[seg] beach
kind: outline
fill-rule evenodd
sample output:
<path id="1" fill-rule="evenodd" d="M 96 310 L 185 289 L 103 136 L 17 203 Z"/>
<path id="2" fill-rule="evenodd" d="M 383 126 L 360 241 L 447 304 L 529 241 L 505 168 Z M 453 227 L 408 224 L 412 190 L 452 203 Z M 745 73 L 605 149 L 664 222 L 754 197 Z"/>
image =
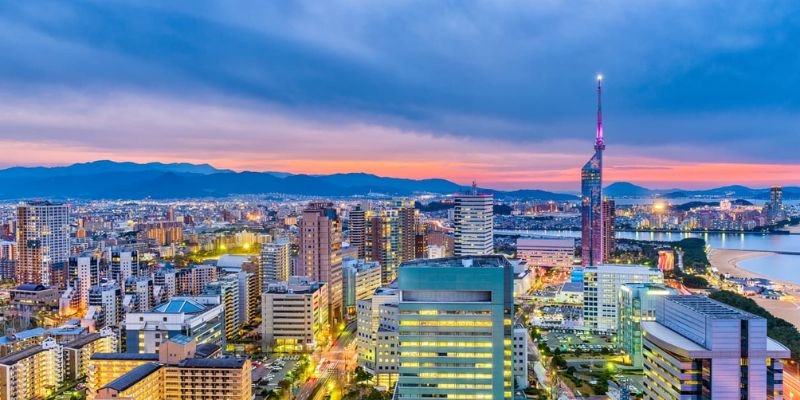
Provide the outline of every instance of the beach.
<path id="1" fill-rule="evenodd" d="M 769 252 L 761 252 L 742 250 L 713 249 L 708 253 L 708 258 L 711 266 L 716 268 L 720 273 L 729 274 L 736 277 L 749 278 L 763 278 L 768 279 L 780 289 L 786 293 L 791 295 L 795 298 L 791 301 L 783 300 L 774 300 L 764 299 L 758 296 L 750 297 L 757 303 L 775 316 L 783 319 L 791 323 L 800 329 L 800 293 L 800 285 L 794 283 L 776 279 L 741 268 L 737 263 L 746 259 L 766 256 L 774 254 Z"/>

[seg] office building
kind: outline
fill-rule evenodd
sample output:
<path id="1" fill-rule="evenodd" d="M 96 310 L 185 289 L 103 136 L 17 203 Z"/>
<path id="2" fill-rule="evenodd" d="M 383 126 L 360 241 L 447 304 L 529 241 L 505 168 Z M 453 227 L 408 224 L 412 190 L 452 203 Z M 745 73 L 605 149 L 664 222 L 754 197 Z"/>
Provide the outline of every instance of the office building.
<path id="1" fill-rule="evenodd" d="M 369 262 L 359 259 L 348 258 L 343 261 L 343 267 L 344 305 L 348 315 L 355 315 L 356 307 L 356 301 L 370 298 L 376 289 L 381 286 L 382 278 L 380 264 L 376 262 Z"/>
<path id="2" fill-rule="evenodd" d="M 271 243 L 266 243 L 262 246 L 261 255 L 261 283 L 262 287 L 266 287 L 271 283 L 287 281 L 290 275 L 290 266 L 291 246 L 289 240 L 285 238 L 280 238 Z"/>
<path id="3" fill-rule="evenodd" d="M 584 303 L 584 325 L 591 330 L 609 332 L 617 329 L 619 294 L 622 284 L 646 283 L 663 284 L 663 272 L 645 266 L 621 265 L 597 265 L 583 269 Z"/>
<path id="4" fill-rule="evenodd" d="M 602 187 L 603 183 L 602 177 L 603 163 L 602 156 L 605 146 L 603 134 L 601 96 L 601 84 L 602 78 L 598 75 L 598 104 L 595 149 L 594 155 L 583 167 L 581 171 L 581 216 L 582 230 L 581 243 L 582 265 L 587 266 L 599 265 L 605 262 L 604 253 L 608 247 L 604 243 L 606 236 L 604 230 L 606 226 L 604 222 Z"/>
<path id="5" fill-rule="evenodd" d="M 375 385 L 388 389 L 393 388 L 397 381 L 399 370 L 399 345 L 398 330 L 399 326 L 397 308 L 400 293 L 398 289 L 389 287 L 376 289 L 370 298 L 357 300 L 357 334 L 356 339 L 357 361 L 358 365 L 373 375 Z"/>
<path id="6" fill-rule="evenodd" d="M 399 268 L 398 287 L 400 291 L 399 314 L 399 348 L 400 370 L 395 396 L 405 399 L 422 399 L 442 397 L 463 398 L 511 399 L 513 391 L 512 375 L 513 305 L 512 293 L 513 267 L 503 256 L 488 255 L 414 261 L 405 263 Z"/>
<path id="7" fill-rule="evenodd" d="M 493 235 L 493 194 L 479 194 L 475 183 L 470 194 L 457 194 L 455 198 L 454 219 L 454 256 L 486 255 L 494 253 Z"/>
<path id="8" fill-rule="evenodd" d="M 624 355 L 627 363 L 640 368 L 642 364 L 642 343 L 641 322 L 655 320 L 657 298 L 661 297 L 678 294 L 677 290 L 659 284 L 639 283 L 630 283 L 621 285 L 619 293 L 619 315 L 617 323 L 617 345 Z"/>
<path id="9" fill-rule="evenodd" d="M 69 219 L 69 211 L 66 205 L 48 202 L 32 202 L 18 206 L 17 211 L 16 249 L 17 253 L 16 270 L 16 279 L 18 284 L 27 283 L 34 283 L 46 286 L 59 286 L 55 278 L 60 270 L 64 276 L 69 257 L 69 236 L 70 232 Z"/>
<path id="10" fill-rule="evenodd" d="M 220 345 L 224 343 L 225 328 L 223 313 L 223 306 L 219 304 L 200 304 L 195 300 L 176 298 L 155 307 L 151 311 L 142 313 L 130 313 L 125 316 L 125 351 L 131 353 L 156 353 L 159 345 L 170 337 L 179 334 L 190 337 L 196 340 L 198 344 L 209 343 Z"/>
<path id="11" fill-rule="evenodd" d="M 271 284 L 263 294 L 262 299 L 262 316 L 263 344 L 264 348 L 274 351 L 299 351 L 312 350 L 316 342 L 328 333 L 329 315 L 328 297 L 329 291 L 325 289 L 326 284 L 318 282 L 309 281 L 306 276 L 290 277 L 289 282 Z"/>
<path id="12" fill-rule="evenodd" d="M 529 239 L 521 238 L 517 240 L 517 250 L 516 257 L 526 262 L 532 267 L 559 268 L 571 268 L 575 255 L 575 243 L 574 239 Z"/>
<path id="13" fill-rule="evenodd" d="M 783 360 L 791 356 L 789 349 L 767 336 L 767 321 L 763 318 L 745 312 L 700 295 L 658 297 L 656 308 L 656 321 L 642 321 L 644 370 L 644 398 L 657 400 L 668 399 L 783 399 Z"/>
<path id="14" fill-rule="evenodd" d="M 301 221 L 299 223 L 299 263 L 300 275 L 305 275 L 312 281 L 325 283 L 329 305 L 328 317 L 331 332 L 337 328 L 343 317 L 342 261 L 341 256 L 342 232 L 341 222 L 337 212 L 332 203 L 320 202 L 310 204 L 303 212 Z"/>

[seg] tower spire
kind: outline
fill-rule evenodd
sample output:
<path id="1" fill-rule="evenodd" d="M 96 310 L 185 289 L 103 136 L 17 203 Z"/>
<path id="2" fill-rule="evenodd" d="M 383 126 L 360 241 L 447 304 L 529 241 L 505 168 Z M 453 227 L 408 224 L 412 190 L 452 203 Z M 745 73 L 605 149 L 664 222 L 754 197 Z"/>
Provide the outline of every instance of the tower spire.
<path id="1" fill-rule="evenodd" d="M 605 148 L 603 134 L 602 111 L 602 82 L 603 76 L 599 74 L 597 77 L 597 97 L 598 95 L 597 104 L 598 105 L 597 112 L 597 126 L 596 137 L 595 150 L 604 150 Z"/>

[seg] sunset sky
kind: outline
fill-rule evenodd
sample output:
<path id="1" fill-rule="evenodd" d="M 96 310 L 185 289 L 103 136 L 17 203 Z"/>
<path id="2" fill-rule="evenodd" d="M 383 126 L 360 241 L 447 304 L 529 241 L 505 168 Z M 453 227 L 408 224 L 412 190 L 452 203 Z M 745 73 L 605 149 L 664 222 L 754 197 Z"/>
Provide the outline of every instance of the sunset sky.
<path id="1" fill-rule="evenodd" d="M 623 180 L 655 188 L 701 188 L 735 183 L 753 186 L 800 185 L 800 5 L 794 2 L 600 1 L 306 1 L 153 1 L 0 2 L 0 167 L 23 165 L 59 165 L 96 160 L 183 162 L 208 163 L 220 168 L 303 173 L 368 172 L 386 176 L 418 178 L 442 177 L 466 184 L 476 178 L 482 187 L 578 190 L 579 169 L 592 153 L 596 100 L 594 75 L 603 72 L 607 182 Z"/>

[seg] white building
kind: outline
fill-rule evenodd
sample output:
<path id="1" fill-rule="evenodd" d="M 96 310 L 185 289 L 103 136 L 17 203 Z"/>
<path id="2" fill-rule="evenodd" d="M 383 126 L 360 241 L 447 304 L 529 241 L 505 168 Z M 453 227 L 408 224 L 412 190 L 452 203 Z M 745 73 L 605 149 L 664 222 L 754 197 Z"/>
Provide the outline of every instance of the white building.
<path id="1" fill-rule="evenodd" d="M 455 196 L 454 219 L 454 256 L 483 255 L 493 254 L 493 194 L 479 194 L 473 186 L 472 194 L 459 194 Z"/>
<path id="2" fill-rule="evenodd" d="M 528 371 L 528 346 L 529 338 L 527 328 L 521 325 L 516 325 L 513 332 L 512 355 L 512 366 L 516 389 L 522 389 L 527 388 L 529 384 Z"/>
<path id="3" fill-rule="evenodd" d="M 427 258 L 435 259 L 436 258 L 444 258 L 446 255 L 446 249 L 444 246 L 438 245 L 428 245 L 427 248 Z"/>
<path id="4" fill-rule="evenodd" d="M 117 327 L 122 318 L 122 291 L 114 281 L 94 286 L 90 289 L 89 296 L 89 307 L 94 306 L 94 311 L 101 313 L 102 318 L 97 319 L 102 323 L 97 326 L 97 330 L 106 327 Z"/>
<path id="5" fill-rule="evenodd" d="M 765 319 L 742 311 L 699 295 L 661 297 L 657 299 L 656 320 L 642 322 L 644 359 L 644 398 L 653 400 L 738 399 L 783 399 L 783 365 L 781 359 L 788 359 L 791 355 L 789 349 L 767 336 L 767 323 Z"/>
<path id="6" fill-rule="evenodd" d="M 292 276 L 288 282 L 270 284 L 267 289 L 262 295 L 262 323 L 264 348 L 276 351 L 303 351 L 312 349 L 319 333 L 327 329 L 328 325 L 328 292 L 324 287 L 324 283 L 310 282 L 306 276 Z"/>
<path id="7" fill-rule="evenodd" d="M 517 240 L 517 258 L 524 260 L 533 267 L 560 268 L 568 268 L 573 265 L 575 250 L 575 246 L 574 239 L 535 239 L 521 238 Z"/>
<path id="8" fill-rule="evenodd" d="M 356 301 L 360 300 L 369 299 L 377 288 L 381 287 L 382 277 L 382 271 L 379 263 L 374 261 L 370 262 L 364 260 L 351 258 L 345 258 L 343 261 L 343 274 L 344 302 L 348 315 L 355 315 Z"/>
<path id="9" fill-rule="evenodd" d="M 263 287 L 267 287 L 268 283 L 287 281 L 290 273 L 290 244 L 287 238 L 279 238 L 275 242 L 263 244 L 261 252 L 261 279 Z"/>
<path id="10" fill-rule="evenodd" d="M 177 297 L 156 307 L 149 312 L 129 313 L 125 316 L 125 323 L 126 353 L 157 353 L 160 344 L 165 341 L 172 335 L 179 334 L 194 338 L 198 344 L 209 343 L 220 345 L 224 344 L 224 332 L 223 307 L 219 304 L 200 304 L 195 299 Z"/>
<path id="11" fill-rule="evenodd" d="M 357 335 L 356 340 L 358 365 L 375 376 L 375 384 L 390 389 L 396 383 L 399 364 L 399 356 L 389 353 L 398 351 L 397 336 L 397 305 L 399 301 L 399 291 L 394 288 L 377 288 L 370 299 L 357 300 Z"/>
<path id="12" fill-rule="evenodd" d="M 614 331 L 617 327 L 619 295 L 620 289 L 623 284 L 634 283 L 663 283 L 663 272 L 640 265 L 616 265 L 604 264 L 602 265 L 586 267 L 583 272 L 584 323 L 586 327 L 593 330 L 606 331 Z"/>

